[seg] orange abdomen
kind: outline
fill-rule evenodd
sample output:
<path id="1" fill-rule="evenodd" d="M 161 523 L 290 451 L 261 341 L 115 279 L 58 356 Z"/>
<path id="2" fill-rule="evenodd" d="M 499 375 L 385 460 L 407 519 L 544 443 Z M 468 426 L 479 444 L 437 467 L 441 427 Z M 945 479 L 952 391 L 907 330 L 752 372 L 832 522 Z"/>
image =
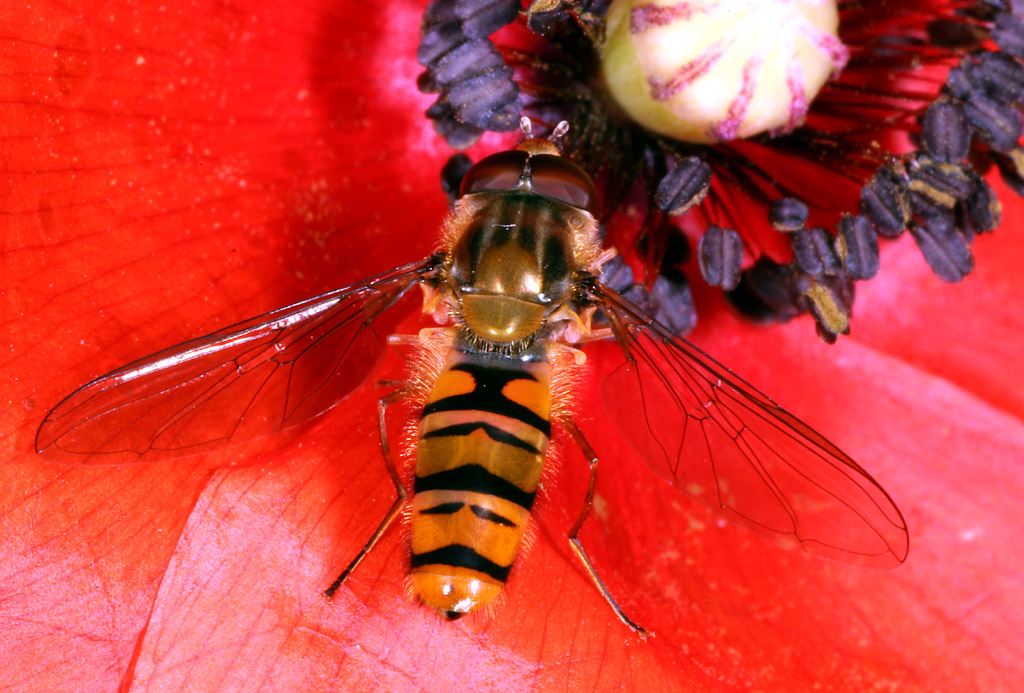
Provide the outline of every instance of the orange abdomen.
<path id="1" fill-rule="evenodd" d="M 453 620 L 491 601 L 500 593 L 514 561 L 532 508 L 550 437 L 551 388 L 549 364 L 542 356 L 514 357 L 492 353 L 467 353 L 454 348 L 424 406 L 420 422 L 411 528 L 411 577 L 414 590 L 424 602 Z"/>

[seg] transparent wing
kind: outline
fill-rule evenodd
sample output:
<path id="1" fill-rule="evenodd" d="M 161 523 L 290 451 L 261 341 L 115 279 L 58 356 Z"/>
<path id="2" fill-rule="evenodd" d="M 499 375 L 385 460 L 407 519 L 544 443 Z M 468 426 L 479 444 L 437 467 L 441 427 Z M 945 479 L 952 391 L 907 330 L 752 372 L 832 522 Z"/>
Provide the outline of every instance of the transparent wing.
<path id="1" fill-rule="evenodd" d="M 679 338 L 610 288 L 597 284 L 591 297 L 603 308 L 627 361 L 602 382 L 602 398 L 608 415 L 631 446 L 660 476 L 729 520 L 783 544 L 829 558 L 889 567 L 904 561 L 910 544 L 905 521 L 888 494 L 858 465 L 840 449 L 689 342 Z"/>
<path id="2" fill-rule="evenodd" d="M 100 377 L 68 396 L 47 415 L 36 436 L 36 450 L 53 461 L 81 464 L 116 464 L 197 454 L 226 443 L 256 438 L 302 423 L 330 408 L 360 385 L 374 367 L 385 345 L 370 326 L 411 287 L 432 274 L 439 263 L 432 257 L 426 261 L 407 265 L 360 283 L 286 307 L 153 354 Z"/>

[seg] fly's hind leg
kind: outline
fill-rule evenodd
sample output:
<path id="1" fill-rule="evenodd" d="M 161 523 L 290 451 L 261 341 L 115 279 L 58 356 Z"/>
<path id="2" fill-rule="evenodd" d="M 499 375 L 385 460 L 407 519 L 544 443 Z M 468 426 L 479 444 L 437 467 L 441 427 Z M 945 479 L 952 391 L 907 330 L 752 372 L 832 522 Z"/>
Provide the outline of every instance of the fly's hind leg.
<path id="1" fill-rule="evenodd" d="M 590 476 L 585 500 L 580 513 L 568 535 L 571 547 L 599 591 L 611 607 L 619 619 L 628 627 L 638 634 L 642 639 L 646 639 L 654 634 L 640 626 L 628 617 L 612 596 L 600 578 L 581 544 L 578 535 L 591 510 L 596 481 L 599 459 L 592 448 L 574 422 L 570 419 L 566 424 L 568 431 L 587 459 L 590 467 Z"/>
<path id="2" fill-rule="evenodd" d="M 331 598 L 336 591 L 356 567 L 370 552 L 386 531 L 400 512 L 406 501 L 408 495 L 397 469 L 388 440 L 386 420 L 386 408 L 410 396 L 407 388 L 390 393 L 378 400 L 378 411 L 379 439 L 385 464 L 395 486 L 397 497 L 387 514 L 375 532 L 359 553 L 329 587 L 324 592 L 326 597 Z"/>

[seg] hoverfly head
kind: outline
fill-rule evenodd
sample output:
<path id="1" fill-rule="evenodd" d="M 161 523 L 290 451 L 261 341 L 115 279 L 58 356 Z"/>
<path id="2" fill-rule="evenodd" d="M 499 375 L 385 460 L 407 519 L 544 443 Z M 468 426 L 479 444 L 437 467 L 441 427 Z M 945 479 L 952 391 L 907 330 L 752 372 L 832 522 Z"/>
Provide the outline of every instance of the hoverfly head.
<path id="1" fill-rule="evenodd" d="M 532 125 L 529 119 L 524 117 L 521 122 L 522 131 L 526 137 L 515 149 L 488 156 L 473 166 L 465 175 L 461 184 L 460 197 L 471 193 L 516 190 L 533 192 L 562 202 L 595 215 L 598 214 L 597 191 L 589 175 L 581 168 L 567 158 L 562 157 L 557 146 L 570 127 L 565 120 L 556 126 L 548 138 L 532 138 Z"/>

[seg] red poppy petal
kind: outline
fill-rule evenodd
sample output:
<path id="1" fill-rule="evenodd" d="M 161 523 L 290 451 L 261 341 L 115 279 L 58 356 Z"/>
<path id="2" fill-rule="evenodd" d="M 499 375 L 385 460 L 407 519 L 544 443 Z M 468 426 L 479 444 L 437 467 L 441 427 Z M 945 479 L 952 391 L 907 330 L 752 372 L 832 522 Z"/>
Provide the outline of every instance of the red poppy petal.
<path id="1" fill-rule="evenodd" d="M 409 189 L 433 190 L 445 152 L 419 114 L 428 101 L 408 88 L 418 68 L 408 60 L 396 69 L 386 55 L 401 44 L 408 55 L 416 47 L 416 8 L 347 8 L 328 3 L 245 9 L 205 2 L 159 7 L 64 6 L 44 3 L 5 12 L 6 25 L 16 34 L 3 48 L 3 127 L 9 176 L 3 253 L 12 341 L 3 426 L 8 457 L 3 495 L 7 604 L 23 626 L 4 635 L 10 668 L 38 687 L 73 678 L 82 689 L 109 690 L 124 673 L 193 504 L 205 485 L 197 461 L 115 470 L 81 470 L 42 464 L 32 451 L 34 431 L 46 410 L 79 384 L 132 358 L 249 315 L 334 287 L 397 262 L 394 240 L 404 240 L 401 260 L 425 256 L 445 207 L 441 195 L 409 195 Z M 387 51 L 379 49 L 385 18 L 403 23 L 407 31 L 386 37 Z"/>
<path id="2" fill-rule="evenodd" d="M 879 314 L 882 319 L 870 321 L 861 326 L 854 320 L 853 339 L 902 359 L 977 396 L 989 404 L 1019 417 L 1024 417 L 1024 394 L 1012 374 L 1019 371 L 1021 349 L 1024 342 L 1024 317 L 1018 307 L 1024 280 L 1019 269 L 1024 252 L 1024 241 L 1017 232 L 1024 206 L 1019 198 L 998 181 L 992 183 L 1003 204 L 1003 226 L 992 236 L 980 236 L 972 247 L 977 269 L 957 285 L 945 284 L 933 276 L 910 238 L 903 238 L 884 256 L 882 270 L 899 276 L 904 280 L 884 285 L 869 282 L 858 288 L 857 315 Z M 911 311 L 905 309 L 907 301 L 914 301 L 915 309 Z"/>

